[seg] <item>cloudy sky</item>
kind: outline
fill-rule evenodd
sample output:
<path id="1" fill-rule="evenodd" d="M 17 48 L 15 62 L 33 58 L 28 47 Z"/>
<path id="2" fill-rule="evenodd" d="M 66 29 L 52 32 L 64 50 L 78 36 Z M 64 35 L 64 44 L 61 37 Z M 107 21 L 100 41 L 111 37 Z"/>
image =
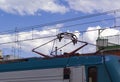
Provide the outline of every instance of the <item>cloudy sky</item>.
<path id="1" fill-rule="evenodd" d="M 106 20 L 108 19 L 112 19 L 115 17 L 119 17 L 119 12 L 115 12 L 113 13 L 107 14 L 100 16 L 90 18 L 82 19 L 75 21 L 67 22 L 63 22 L 59 24 L 55 24 L 41 27 L 40 25 L 48 23 L 57 21 L 71 18 L 78 17 L 88 16 L 92 14 L 100 13 L 108 11 L 120 9 L 120 4 L 119 6 L 120 0 L 99 0 L 101 1 L 95 0 L 0 0 L 0 33 L 5 32 L 5 33 L 0 35 L 1 39 L 1 40 L 0 44 L 13 41 L 17 39 L 20 40 L 30 39 L 34 38 L 45 37 L 49 35 L 56 35 L 57 33 L 69 31 L 67 32 L 77 32 L 77 34 L 76 34 L 81 40 L 84 35 L 84 40 L 89 42 L 95 44 L 95 41 L 98 36 L 98 31 L 88 32 L 83 33 L 80 31 L 85 30 L 91 30 L 103 28 L 109 28 L 108 30 L 103 31 L 103 34 L 102 32 L 101 36 L 114 35 L 119 34 L 119 30 L 117 29 L 110 29 L 109 27 L 112 27 L 119 22 L 119 19 L 115 20 Z M 31 52 L 31 49 L 50 39 L 50 38 L 46 39 L 45 39 L 33 41 L 23 42 L 15 44 L 9 44 L 1 45 L 0 48 L 1 49 L 3 50 L 4 54 L 13 54 L 12 51 L 15 54 L 22 53 L 22 56 L 27 56 L 28 52 Z M 14 32 L 15 28 L 18 29 L 20 29 L 18 34 L 10 33 L 11 32 L 6 33 L 6 31 L 13 30 Z M 45 48 L 42 48 L 43 51 L 48 52 Z M 36 28 L 31 30 L 31 27 L 38 27 Z M 15 48 L 20 48 L 15 51 L 14 47 Z M 50 48 L 51 48 L 49 44 L 47 47 Z M 15 37 L 16 34 L 19 38 Z M 24 31 L 23 30 L 23 29 L 28 29 Z M 28 54 L 32 54 L 34 53 L 30 53 Z M 116 24 L 115 22 L 116 20 Z"/>

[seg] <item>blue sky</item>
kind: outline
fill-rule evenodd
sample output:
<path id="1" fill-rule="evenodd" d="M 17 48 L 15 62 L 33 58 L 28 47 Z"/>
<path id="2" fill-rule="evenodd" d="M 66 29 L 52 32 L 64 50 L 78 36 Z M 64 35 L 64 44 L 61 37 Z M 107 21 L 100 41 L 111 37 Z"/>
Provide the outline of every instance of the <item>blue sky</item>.
<path id="1" fill-rule="evenodd" d="M 105 0 L 100 0 L 99 2 L 96 0 L 62 0 L 29 0 L 30 1 L 24 0 L 1 0 L 0 3 L 0 26 L 1 30 L 0 31 L 8 30 L 10 29 L 14 29 L 16 27 L 21 28 L 29 26 L 38 25 L 45 23 L 51 22 L 59 20 L 67 19 L 69 18 L 83 16 L 96 13 L 112 10 L 120 8 L 119 7 L 119 0 L 116 0 L 116 3 L 114 0 L 108 1 L 110 0 L 103 1 Z M 112 8 L 111 6 L 112 3 Z"/>
<path id="2" fill-rule="evenodd" d="M 47 23 L 56 21 L 61 20 L 77 17 L 85 16 L 93 14 L 105 12 L 107 11 L 119 9 L 120 7 L 119 2 L 120 4 L 120 0 L 99 0 L 101 1 L 95 0 L 0 0 L 0 32 L 1 32 L 9 30 L 14 30 L 16 27 L 21 29 L 22 28 L 29 28 L 30 26 L 39 25 Z M 114 13 L 108 15 L 108 14 L 100 16 L 87 19 L 84 19 L 77 21 L 55 25 L 47 26 L 47 28 L 52 28 L 59 27 L 62 29 L 56 29 L 58 30 L 52 29 L 54 30 L 45 31 L 46 27 L 39 27 L 39 29 L 34 29 L 34 33 L 37 33 L 40 35 L 38 32 L 41 32 L 39 33 L 44 34 L 40 36 L 42 36 L 51 35 L 57 31 L 58 32 L 62 32 L 59 30 L 66 31 L 74 32 L 76 31 L 78 32 L 82 30 L 88 30 L 88 29 L 92 30 L 92 29 L 108 27 L 114 26 L 114 20 L 108 21 L 103 20 L 103 21 L 95 23 L 90 24 L 80 25 L 68 28 L 62 28 L 73 24 L 79 24 L 87 22 L 105 19 L 114 18 L 115 16 L 119 16 L 119 12 L 118 11 L 116 15 L 112 14 Z M 97 36 L 97 34 L 95 37 L 95 34 L 86 34 L 88 33 L 84 34 L 87 40 L 87 41 L 94 42 Z M 19 33 L 24 35 L 19 37 L 21 38 L 19 39 L 25 39 L 29 37 L 31 37 L 31 32 L 32 31 L 28 30 L 25 32 L 20 31 L 22 32 Z M 37 42 L 33 43 L 37 45 L 31 45 L 30 42 L 26 43 L 22 43 L 23 48 L 22 52 L 26 53 L 25 52 L 24 49 L 27 47 L 23 45 L 28 45 L 32 48 L 34 48 L 36 46 L 42 44 Z M 11 49 L 12 45 L 7 45 L 5 46 L 1 46 L 1 48 L 5 49 Z M 5 38 L 1 40 L 4 42 L 9 41 L 11 41 L 13 40 L 13 38 Z M 11 37 L 13 36 L 10 34 L 6 34 L 3 36 L 1 34 L 1 37 L 8 36 Z M 116 33 L 119 31 L 114 30 L 116 35 Z M 93 35 L 91 39 L 90 35 Z M 110 34 L 113 32 L 109 31 L 112 32 L 108 34 Z M 28 50 L 29 52 L 31 49 Z M 95 33 L 97 32 L 92 32 Z M 38 34 L 34 34 L 36 35 Z M 9 46 L 9 48 L 7 47 Z M 4 53 L 6 53 L 5 51 Z"/>

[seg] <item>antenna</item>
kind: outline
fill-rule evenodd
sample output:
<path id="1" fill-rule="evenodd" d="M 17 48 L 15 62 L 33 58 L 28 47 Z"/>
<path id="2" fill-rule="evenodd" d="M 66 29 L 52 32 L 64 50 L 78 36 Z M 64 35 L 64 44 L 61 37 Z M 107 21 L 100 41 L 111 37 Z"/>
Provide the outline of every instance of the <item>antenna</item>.
<path id="1" fill-rule="evenodd" d="M 114 26 L 116 29 L 116 22 L 117 24 L 116 15 L 116 11 L 114 11 Z"/>

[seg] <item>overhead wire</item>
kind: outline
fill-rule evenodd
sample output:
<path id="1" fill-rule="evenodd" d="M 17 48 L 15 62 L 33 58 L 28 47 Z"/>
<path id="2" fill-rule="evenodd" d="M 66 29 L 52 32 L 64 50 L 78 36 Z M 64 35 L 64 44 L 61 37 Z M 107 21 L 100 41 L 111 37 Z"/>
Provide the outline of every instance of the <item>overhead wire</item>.
<path id="1" fill-rule="evenodd" d="M 18 42 L 20 42 L 31 41 L 40 39 L 49 38 L 55 37 L 57 35 L 51 35 L 53 36 L 48 36 L 35 38 L 33 39 L 34 38 L 28 39 L 26 39 L 17 41 Z M 16 41 L 10 41 L 8 42 L 6 42 L 0 43 L 0 45 L 13 43 L 16 43 Z"/>
<path id="2" fill-rule="evenodd" d="M 72 21 L 79 20 L 87 18 L 95 17 L 98 16 L 112 13 L 116 12 L 120 12 L 120 9 L 116 9 L 118 10 L 114 10 L 101 13 L 94 14 L 86 16 L 78 17 L 64 20 L 62 20 L 50 23 L 43 24 L 39 25 L 32 26 L 31 25 L 32 29 L 37 28 L 44 26 L 52 25 L 55 24 L 68 22 Z M 77 24 L 79 23 L 70 25 L 68 25 L 61 28 L 70 28 L 70 27 L 84 25 L 94 23 L 100 22 L 104 21 L 113 20 L 115 19 L 115 16 L 114 18 L 110 18 L 99 20 L 92 21 L 88 22 L 81 23 Z M 30 41 L 31 40 L 42 39 L 47 38 L 54 37 L 57 35 L 53 35 L 51 36 L 47 36 L 34 38 L 22 40 L 17 41 L 17 42 Z M 8 42 L 0 43 L 0 45 L 3 44 L 13 43 L 16 42 L 16 41 L 11 41 L 12 42 Z M 29 28 L 24 28 L 18 29 L 18 28 L 16 29 L 20 31 L 19 32 L 22 30 L 26 30 Z M 86 30 L 89 31 L 96 31 L 94 30 Z M 118 19 L 120 18 L 120 17 L 116 17 L 117 20 Z M 53 29 L 60 29 L 57 27 L 55 28 Z M 78 31 L 81 32 L 87 32 L 85 31 Z M 116 27 L 120 27 L 120 26 L 114 26 Z M 50 30 L 52 29 L 48 29 L 46 30 Z M 1 32 L 0 35 L 2 34 Z M 113 28 L 112 26 L 111 28 Z M 97 28 L 96 30 L 98 30 Z"/>
<path id="3" fill-rule="evenodd" d="M 40 39 L 51 38 L 56 37 L 56 35 L 53 35 L 49 36 L 39 37 L 32 39 L 34 38 L 22 40 L 17 41 L 18 42 L 20 42 L 31 41 Z M 90 30 L 85 31 L 87 30 L 83 31 L 75 32 L 72 33 L 77 33 L 90 32 L 95 31 L 109 29 L 107 28 L 102 29 L 104 28 L 100 29 L 96 29 Z M 0 45 L 6 44 L 15 43 L 16 41 L 10 41 L 11 42 L 6 42 L 0 43 Z M 116 28 L 120 27 L 120 26 L 116 26 Z M 113 28 L 115 27 L 111 27 L 109 28 Z"/>
<path id="4" fill-rule="evenodd" d="M 107 21 L 114 20 L 115 18 L 108 18 L 106 19 L 98 20 L 87 22 L 74 24 L 61 27 L 64 28 L 71 28 L 71 27 L 84 25 L 95 23 L 100 22 Z M 47 29 L 47 31 L 52 30 L 53 28 L 49 29 Z M 117 18 L 116 19 L 120 19 L 120 17 L 115 17 Z M 60 29 L 57 27 L 55 28 L 54 29 Z M 23 34 L 19 34 L 19 36 L 21 35 L 25 35 Z M 4 38 L 6 37 L 10 37 L 8 36 L 4 36 Z M 80 32 L 82 32 L 81 30 Z M 0 38 L 2 38 L 1 36 Z M 117 26 L 116 25 L 116 27 L 117 27 Z M 33 32 L 33 29 L 32 30 Z M 32 34 L 33 36 L 33 33 Z"/>
<path id="5" fill-rule="evenodd" d="M 30 41 L 37 40 L 41 39 L 50 38 L 56 37 L 56 34 L 54 35 L 40 36 L 42 37 L 33 38 L 33 29 L 35 29 L 47 26 L 59 24 L 66 23 L 74 21 L 78 21 L 79 20 L 91 18 L 104 15 L 113 13 L 118 12 L 120 12 L 120 9 L 116 9 L 118 10 L 113 10 L 101 13 L 93 14 L 85 16 L 76 17 L 68 19 L 55 21 L 56 22 L 51 22 L 38 25 L 30 26 L 28 27 L 18 28 L 15 30 L 9 30 L 2 32 L 0 32 L 0 35 L 12 34 L 16 33 L 14 34 L 18 35 L 16 34 L 18 31 L 19 36 L 23 34 L 19 34 L 21 32 L 25 32 L 29 30 L 32 32 L 32 38 L 26 39 L 24 39 L 18 40 L 18 38 L 16 35 L 15 41 L 10 41 L 6 42 L 8 41 L 4 42 L 0 42 L 0 45 L 2 45 L 14 43 L 18 43 L 18 44 L 18 46 L 19 47 L 20 44 L 19 43 L 22 42 Z M 107 18 L 100 20 L 91 21 L 80 23 L 69 25 L 64 26 L 61 28 L 71 28 L 71 27 L 84 25 L 96 23 L 106 21 L 114 20 L 115 24 L 116 24 L 116 19 L 119 19 L 120 17 L 116 17 L 116 15 L 113 19 L 113 17 L 111 18 Z M 100 29 L 95 29 L 93 30 L 86 30 L 82 31 L 84 30 L 77 32 L 72 32 L 75 33 L 81 33 L 86 32 L 90 31 L 88 32 L 92 31 L 96 31 Z M 46 29 L 46 30 L 50 31 L 48 30 L 54 29 L 58 29 L 62 27 L 58 27 L 54 28 Z M 67 62 L 66 67 L 67 67 L 68 62 L 69 64 L 70 59 L 70 57 Z M 21 51 L 18 50 L 18 56 L 19 56 Z M 116 27 L 116 28 L 120 27 L 120 26 L 116 26 L 116 25 L 114 27 L 110 27 L 112 28 Z M 91 45 L 95 45 L 90 43 L 89 43 Z M 101 29 L 105 29 L 107 28 L 103 28 Z M 15 52 L 14 50 L 14 54 L 16 54 Z M 20 50 L 21 48 L 21 46 L 20 46 Z M 1 40 L 1 36 L 0 38 Z"/>
<path id="6" fill-rule="evenodd" d="M 26 27 L 16 29 L 20 31 L 30 30 L 28 29 L 38 28 L 42 27 L 47 26 L 58 24 L 70 22 L 84 19 L 95 17 L 108 14 L 116 12 L 120 12 L 120 9 L 115 9 L 117 10 L 113 10 L 100 13 L 94 14 L 89 15 L 85 16 L 76 17 L 67 19 L 61 20 L 56 21 L 42 24 L 38 25 L 37 25 Z M 12 30 L 6 30 L 8 31 L 0 32 L 0 34 L 13 33 L 15 32 Z"/>

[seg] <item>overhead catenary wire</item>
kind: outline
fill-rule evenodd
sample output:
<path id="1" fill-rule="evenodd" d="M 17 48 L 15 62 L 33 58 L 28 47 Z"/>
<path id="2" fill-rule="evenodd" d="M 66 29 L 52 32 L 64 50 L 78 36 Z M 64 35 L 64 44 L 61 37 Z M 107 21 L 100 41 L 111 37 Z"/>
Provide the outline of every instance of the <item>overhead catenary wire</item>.
<path id="1" fill-rule="evenodd" d="M 59 24 L 64 23 L 75 21 L 79 20 L 86 19 L 94 17 L 96 17 L 104 15 L 113 13 L 114 15 L 114 12 L 120 12 L 120 9 L 115 10 L 109 11 L 106 12 L 94 14 L 85 16 L 72 18 L 58 21 L 48 23 L 37 25 L 27 27 L 19 28 L 15 29 L 17 30 L 10 30 L 3 32 L 0 33 L 0 35 L 4 35 L 9 34 L 7 35 L 15 34 L 15 40 L 6 42 L 0 42 L 0 45 L 13 44 L 14 42 L 16 46 L 18 43 L 18 46 L 20 49 L 18 49 L 18 57 L 22 51 L 19 51 L 21 49 L 21 44 L 19 43 L 24 42 L 38 40 L 42 39 L 51 38 L 55 38 L 56 36 L 56 34 L 52 35 L 42 36 L 38 37 L 34 37 L 34 30 L 38 28 L 41 28 L 47 26 Z M 80 26 L 90 24 L 101 22 L 105 21 L 109 21 L 113 20 L 113 22 L 115 25 L 110 28 L 115 28 L 116 26 L 116 28 L 120 27 L 120 26 L 117 26 L 116 23 L 116 19 L 120 19 L 120 17 L 115 16 L 115 17 L 106 18 L 99 20 L 90 21 L 86 22 L 78 23 L 75 24 L 74 22 L 74 24 L 62 26 L 62 30 L 63 29 L 65 28 L 69 28 L 77 26 L 78 28 L 82 28 L 78 26 Z M 19 39 L 18 41 L 18 34 L 19 36 L 23 34 L 19 32 L 25 32 L 29 31 L 32 33 L 32 38 L 27 39 L 27 38 L 23 39 Z M 76 32 L 72 32 L 75 33 L 79 33 L 90 32 L 100 30 L 98 29 L 94 29 L 92 30 L 84 30 Z M 53 28 L 45 29 L 48 31 L 53 29 L 57 29 L 61 28 L 61 27 L 57 27 Z M 89 45 L 92 45 L 97 46 L 96 44 L 89 43 Z M 16 54 L 15 50 L 15 46 L 14 49 L 14 55 Z M 101 30 L 106 29 L 108 28 L 101 28 Z M 67 63 L 69 63 L 69 58 L 68 61 Z M 9 35 L 8 37 L 10 37 Z M 0 38 L 1 40 L 1 36 Z M 39 32 L 39 29 L 38 30 Z"/>
<path id="2" fill-rule="evenodd" d="M 47 36 L 34 38 L 22 40 L 17 41 L 18 42 L 23 42 L 36 40 L 40 39 L 51 38 L 56 37 L 56 35 L 50 35 L 52 36 Z M 73 32 L 73 33 L 77 33 L 90 32 L 95 31 L 109 29 L 107 28 L 102 29 L 104 28 L 100 29 L 87 30 L 77 32 Z M 16 41 L 9 41 L 11 42 L 6 42 L 0 43 L 0 45 L 6 44 L 15 43 Z M 120 27 L 120 26 L 116 26 L 116 28 Z M 115 28 L 113 27 L 115 26 L 111 27 L 109 28 Z"/>
<path id="3" fill-rule="evenodd" d="M 61 20 L 56 21 L 43 24 L 37 25 L 26 27 L 20 28 L 17 30 L 22 31 L 23 31 L 31 29 L 38 28 L 42 27 L 47 26 L 58 24 L 70 22 L 84 19 L 95 17 L 103 15 L 110 14 L 116 12 L 120 12 L 120 9 L 115 9 L 117 10 L 113 10 L 100 13 L 94 14 L 89 15 L 85 16 L 76 17 L 67 19 Z M 0 34 L 13 33 L 15 32 L 12 30 L 6 30 L 8 31 L 0 32 Z"/>
<path id="4" fill-rule="evenodd" d="M 115 18 L 107 18 L 107 19 L 102 19 L 102 20 L 95 20 L 95 21 L 90 21 L 90 22 L 77 23 L 77 24 L 67 25 L 67 26 L 64 26 L 62 28 L 70 28 L 75 26 L 87 25 L 87 24 L 93 24 L 93 23 L 97 23 L 97 22 L 109 21 L 109 20 L 114 20 Z M 52 30 L 52 29 L 59 29 L 59 27 L 56 27 L 56 28 L 49 28 L 49 29 L 46 29 L 46 31 Z M 33 37 L 33 32 L 34 31 L 32 27 L 32 37 Z M 0 37 L 1 38 L 9 37 L 9 36 Z M 120 17 L 116 17 L 116 19 L 120 19 Z M 24 34 L 19 34 L 19 37 L 20 35 L 24 35 Z M 117 26 L 115 26 L 117 28 Z M 80 31 L 81 33 L 82 31 Z M 0 34 L 0 35 L 2 35 Z M 60 27 L 61 28 L 61 27 Z M 112 27 L 113 28 L 113 27 Z M 20 31 L 19 31 L 20 32 Z M 16 33 L 16 32 L 15 32 Z M 4 34 L 3 34 L 4 35 Z"/>
<path id="5" fill-rule="evenodd" d="M 116 12 L 120 12 L 120 9 L 116 9 L 118 10 L 114 10 L 101 13 L 94 14 L 86 16 L 78 17 L 64 20 L 54 22 L 50 23 L 43 24 L 39 25 L 31 26 L 32 28 L 32 32 L 34 28 L 38 28 L 41 26 L 51 25 L 55 24 L 68 22 L 72 21 L 79 20 L 87 18 L 90 18 L 96 16 L 94 17 L 106 14 L 108 14 Z M 115 16 L 114 18 L 110 18 L 99 20 L 98 20 L 87 22 L 74 24 L 65 26 L 62 27 L 64 28 L 68 28 L 76 26 L 84 25 L 94 23 L 100 22 L 104 21 L 113 20 L 115 19 Z M 53 36 L 48 36 L 33 38 L 33 37 L 29 39 L 21 40 L 20 40 L 16 42 L 21 42 L 33 40 L 42 39 L 47 38 L 54 37 L 57 35 L 51 35 Z M 14 43 L 17 41 L 12 41 L 8 42 L 0 43 L 0 45 L 5 44 Z M 89 30 L 85 31 L 87 30 L 83 31 L 79 31 L 81 34 L 81 32 L 85 32 L 90 31 L 88 32 L 92 31 L 99 30 L 97 29 L 93 30 Z M 18 31 L 19 29 L 19 32 L 22 30 L 17 28 Z M 118 19 L 120 18 L 120 17 L 116 17 L 117 20 Z M 115 26 L 116 28 L 120 27 L 120 26 Z M 24 28 L 26 29 L 21 29 L 24 30 L 29 28 Z M 53 29 L 59 29 L 57 28 L 59 27 L 55 28 Z M 110 28 L 115 28 L 113 27 L 112 27 Z M 47 30 L 52 30 L 50 29 L 49 29 Z M 18 35 L 23 35 L 21 34 L 20 34 Z M 39 27 L 35 27 L 38 26 L 39 26 Z M 0 35 L 2 34 L 1 32 Z"/>
<path id="6" fill-rule="evenodd" d="M 32 29 L 33 28 L 37 28 L 45 26 L 53 25 L 63 23 L 74 21 L 85 19 L 98 16 L 112 13 L 116 12 L 120 12 L 120 9 L 115 9 L 117 10 L 113 10 L 100 13 L 94 14 L 89 15 L 85 16 L 76 17 L 68 19 L 60 20 L 53 22 L 43 24 L 39 25 L 32 26 L 28 28 L 22 28 L 22 30 Z M 20 30 L 20 29 L 19 28 L 19 30 Z"/>
<path id="7" fill-rule="evenodd" d="M 17 42 L 22 42 L 35 40 L 41 39 L 50 38 L 56 37 L 56 35 L 53 35 L 49 36 L 39 37 L 32 39 L 34 38 L 22 40 L 18 40 Z M 99 29 L 87 30 L 77 32 L 73 32 L 73 33 L 77 33 L 90 32 L 95 31 L 109 29 L 107 28 L 103 28 L 105 29 Z M 11 42 L 6 42 L 0 43 L 0 45 L 13 43 L 16 43 L 16 41 L 9 41 Z M 116 26 L 116 28 L 120 27 L 120 26 Z M 115 27 L 111 27 L 109 28 L 114 28 Z"/>
<path id="8" fill-rule="evenodd" d="M 26 39 L 17 41 L 18 42 L 23 42 L 36 40 L 40 39 L 51 38 L 55 37 L 57 35 L 51 35 L 53 36 L 48 36 L 35 38 L 33 39 L 34 38 L 28 39 Z M 10 41 L 8 42 L 6 42 L 0 43 L 0 45 L 13 43 L 16 43 L 16 41 Z"/>
<path id="9" fill-rule="evenodd" d="M 74 26 L 78 26 L 90 24 L 100 22 L 112 20 L 114 20 L 115 18 L 107 18 L 109 19 L 105 19 L 93 21 L 87 22 L 76 24 L 65 26 L 62 28 L 69 28 Z M 116 17 L 117 20 L 118 19 L 120 18 L 120 17 Z M 56 27 L 56 29 L 57 29 L 57 28 Z"/>

